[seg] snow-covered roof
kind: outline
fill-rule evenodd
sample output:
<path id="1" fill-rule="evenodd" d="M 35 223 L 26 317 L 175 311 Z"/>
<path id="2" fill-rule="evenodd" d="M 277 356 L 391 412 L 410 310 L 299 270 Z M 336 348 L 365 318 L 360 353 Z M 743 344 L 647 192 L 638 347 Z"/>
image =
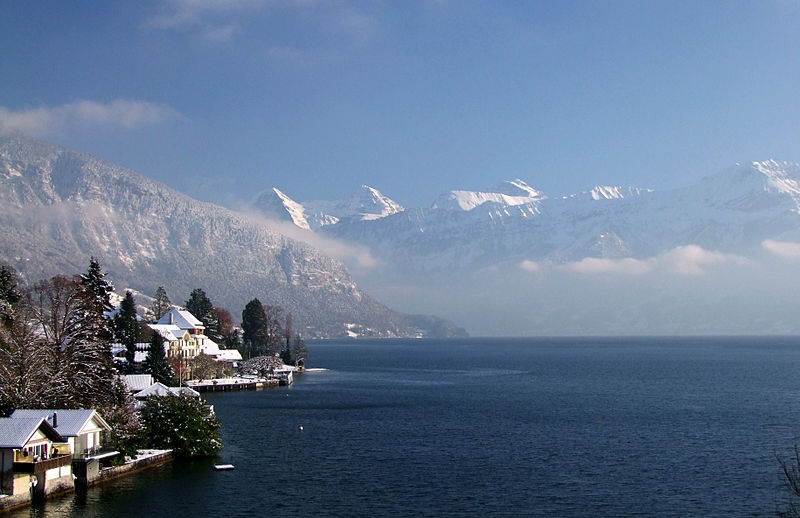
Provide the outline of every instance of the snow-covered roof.
<path id="1" fill-rule="evenodd" d="M 90 421 L 94 420 L 99 427 L 108 430 L 112 429 L 99 414 L 94 409 L 17 409 L 9 416 L 14 419 L 39 418 L 45 419 L 50 425 L 54 424 L 54 414 L 58 415 L 56 416 L 54 429 L 63 437 L 77 437 Z"/>
<path id="2" fill-rule="evenodd" d="M 138 392 L 145 389 L 153 384 L 154 380 L 151 374 L 137 374 L 135 375 L 123 375 L 122 378 L 128 388 L 130 392 Z"/>
<path id="3" fill-rule="evenodd" d="M 201 350 L 205 355 L 212 356 L 216 356 L 219 354 L 220 350 L 219 346 L 212 340 L 204 335 L 201 335 L 196 338 L 202 339 L 202 343 Z"/>
<path id="4" fill-rule="evenodd" d="M 0 418 L 0 448 L 12 448 L 16 449 L 23 448 L 40 428 L 43 434 L 55 442 L 66 442 L 66 439 L 62 436 L 43 418 L 29 417 L 25 418 L 21 417 L 17 418 L 8 417 L 6 418 Z"/>
<path id="5" fill-rule="evenodd" d="M 157 322 L 158 325 L 175 325 L 184 330 L 191 329 L 204 329 L 204 324 L 188 311 L 175 308 L 173 308 L 163 316 Z"/>
<path id="6" fill-rule="evenodd" d="M 152 396 L 156 396 L 160 397 L 165 396 L 174 396 L 175 394 L 171 391 L 169 387 L 159 382 L 155 382 L 155 383 L 135 394 L 134 393 L 134 397 L 138 399 L 143 399 Z"/>
<path id="7" fill-rule="evenodd" d="M 220 349 L 217 355 L 217 359 L 220 361 L 241 361 L 242 359 L 241 353 L 235 349 Z"/>
<path id="8" fill-rule="evenodd" d="M 166 396 L 177 396 L 182 394 L 194 397 L 198 397 L 201 395 L 192 389 L 187 387 L 168 387 L 160 382 L 156 382 L 149 387 L 135 394 L 133 398 L 140 399 L 145 399 L 151 396 L 161 397 Z"/>
<path id="9" fill-rule="evenodd" d="M 184 386 L 182 387 L 170 387 L 170 390 L 174 392 L 174 393 L 186 395 L 195 398 L 200 398 L 200 393 L 189 387 Z"/>
<path id="10" fill-rule="evenodd" d="M 149 326 L 153 331 L 157 332 L 168 342 L 173 342 L 184 338 L 187 331 L 173 324 L 150 324 Z"/>

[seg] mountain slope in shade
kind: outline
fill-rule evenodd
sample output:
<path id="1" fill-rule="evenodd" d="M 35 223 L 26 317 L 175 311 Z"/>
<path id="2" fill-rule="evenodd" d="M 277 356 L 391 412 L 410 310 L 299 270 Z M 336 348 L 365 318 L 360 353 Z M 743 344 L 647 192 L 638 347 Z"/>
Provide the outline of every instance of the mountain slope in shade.
<path id="1" fill-rule="evenodd" d="M 464 331 L 435 318 L 409 316 L 392 311 L 360 290 L 343 264 L 308 245 L 290 239 L 272 231 L 262 223 L 218 206 L 194 200 L 150 179 L 89 156 L 31 138 L 16 136 L 0 138 L 0 222 L 4 231 L 0 237 L 0 259 L 14 266 L 30 283 L 55 274 L 83 272 L 91 255 L 97 256 L 117 286 L 126 286 L 151 294 L 160 285 L 165 286 L 176 304 L 186 299 L 193 288 L 202 287 L 216 305 L 229 308 L 235 316 L 253 296 L 268 304 L 277 304 L 293 314 L 295 324 L 307 337 L 358 336 L 416 336 L 424 324 L 458 333 Z M 295 223 L 302 222 L 299 211 Z"/>

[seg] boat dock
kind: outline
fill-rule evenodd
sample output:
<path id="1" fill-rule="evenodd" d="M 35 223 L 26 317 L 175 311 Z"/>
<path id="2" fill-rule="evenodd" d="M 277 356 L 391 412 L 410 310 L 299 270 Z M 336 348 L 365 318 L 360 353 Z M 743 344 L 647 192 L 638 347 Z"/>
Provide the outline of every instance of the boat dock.
<path id="1" fill-rule="evenodd" d="M 277 387 L 282 384 L 278 378 L 235 377 L 233 378 L 224 378 L 208 380 L 190 380 L 186 382 L 187 386 L 199 392 L 235 391 L 244 390 L 259 390 L 268 388 Z"/>

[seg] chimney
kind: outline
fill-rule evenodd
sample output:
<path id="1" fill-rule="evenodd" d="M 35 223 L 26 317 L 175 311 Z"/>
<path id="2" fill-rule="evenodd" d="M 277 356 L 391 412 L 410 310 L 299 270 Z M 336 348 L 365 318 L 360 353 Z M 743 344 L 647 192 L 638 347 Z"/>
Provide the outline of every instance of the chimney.
<path id="1" fill-rule="evenodd" d="M 174 315 L 172 311 L 170 311 L 169 316 L 169 323 L 170 325 L 174 324 Z"/>
<path id="2" fill-rule="evenodd" d="M 52 424 L 53 428 L 57 428 L 58 424 L 57 417 L 57 412 L 54 412 L 52 418 Z"/>

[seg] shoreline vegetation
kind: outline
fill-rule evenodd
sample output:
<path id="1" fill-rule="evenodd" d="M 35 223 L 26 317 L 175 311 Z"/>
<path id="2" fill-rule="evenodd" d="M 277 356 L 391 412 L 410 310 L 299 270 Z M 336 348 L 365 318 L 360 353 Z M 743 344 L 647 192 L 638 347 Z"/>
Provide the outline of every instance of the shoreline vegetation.
<path id="1" fill-rule="evenodd" d="M 291 384 L 295 373 L 304 371 L 308 354 L 301 336 L 292 330 L 292 317 L 277 306 L 263 305 L 256 297 L 243 310 L 241 327 L 235 326 L 230 311 L 213 305 L 201 288 L 193 291 L 179 315 L 190 322 L 182 328 L 173 319 L 174 308 L 162 286 L 158 288 L 150 308 L 138 308 L 129 290 L 118 305 L 113 304 L 113 286 L 93 256 L 86 273 L 69 277 L 58 275 L 25 288 L 14 268 L 0 263 L 0 419 L 9 431 L 22 422 L 11 414 L 20 409 L 37 411 L 43 416 L 35 433 L 45 432 L 48 441 L 33 448 L 28 442 L 0 448 L 4 460 L 0 480 L 0 512 L 61 493 L 80 487 L 86 487 L 177 458 L 212 457 L 222 449 L 220 423 L 213 410 L 197 392 L 238 389 L 257 389 Z M 79 465 L 77 446 L 67 442 L 56 416 L 83 409 L 94 411 L 105 428 L 89 434 L 93 450 L 104 454 L 86 457 L 83 465 Z M 151 375 L 152 391 L 132 390 L 124 375 Z M 71 453 L 59 459 L 56 471 L 37 472 L 55 462 L 57 450 Z M 75 479 L 74 469 L 82 470 L 84 479 Z M 155 395 L 135 398 L 137 392 Z M 159 321 L 169 315 L 168 325 Z"/>

